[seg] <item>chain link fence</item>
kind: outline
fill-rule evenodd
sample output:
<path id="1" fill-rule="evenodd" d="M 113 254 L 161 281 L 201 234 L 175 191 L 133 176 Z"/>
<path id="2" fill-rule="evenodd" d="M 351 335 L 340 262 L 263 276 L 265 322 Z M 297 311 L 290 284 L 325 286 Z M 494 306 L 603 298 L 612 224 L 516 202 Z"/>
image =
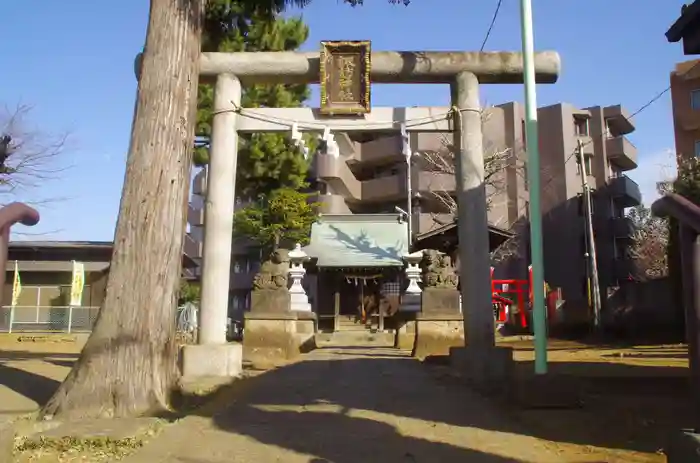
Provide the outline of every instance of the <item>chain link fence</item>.
<path id="1" fill-rule="evenodd" d="M 12 333 L 17 332 L 63 332 L 67 333 L 90 332 L 99 312 L 99 307 L 42 306 L 2 306 L 0 310 L 0 332 Z"/>

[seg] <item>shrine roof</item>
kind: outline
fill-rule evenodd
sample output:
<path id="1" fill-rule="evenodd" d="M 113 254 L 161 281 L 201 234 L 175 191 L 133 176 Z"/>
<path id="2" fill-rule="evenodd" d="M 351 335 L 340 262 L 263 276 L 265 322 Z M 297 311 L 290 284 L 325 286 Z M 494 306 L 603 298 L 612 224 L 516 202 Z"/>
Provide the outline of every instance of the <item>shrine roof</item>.
<path id="1" fill-rule="evenodd" d="M 320 216 L 318 221 L 312 225 L 310 244 L 303 249 L 311 257 L 317 259 L 316 266 L 321 267 L 373 267 L 404 266 L 402 256 L 408 252 L 407 234 L 408 230 L 407 224 L 399 214 L 357 214 L 325 215 Z"/>

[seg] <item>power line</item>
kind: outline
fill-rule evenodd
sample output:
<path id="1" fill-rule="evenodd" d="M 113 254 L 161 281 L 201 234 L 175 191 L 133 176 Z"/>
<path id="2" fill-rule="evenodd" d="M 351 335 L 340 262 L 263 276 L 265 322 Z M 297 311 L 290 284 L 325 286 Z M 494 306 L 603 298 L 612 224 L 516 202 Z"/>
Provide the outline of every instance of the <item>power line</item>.
<path id="1" fill-rule="evenodd" d="M 671 87 L 670 85 L 659 92 L 633 113 L 628 117 L 631 119 L 638 115 L 647 109 L 651 106 L 663 96 L 670 91 Z M 567 164 L 577 153 L 576 148 L 567 158 L 564 163 Z M 607 138 L 609 134 L 609 128 L 606 127 L 605 131 L 600 135 L 601 139 Z M 590 140 L 586 142 L 581 146 L 586 146 L 594 142 L 593 137 L 592 136 Z M 700 61 L 696 62 L 687 72 L 691 71 L 700 64 Z M 552 179 L 550 179 L 545 186 L 547 186 Z"/>
<path id="2" fill-rule="evenodd" d="M 671 87 L 670 85 L 656 94 L 649 100 L 628 117 L 631 119 L 646 110 L 663 96 L 670 91 Z M 566 166 L 570 160 L 574 158 L 577 155 L 578 149 L 577 147 L 566 159 L 564 165 Z M 609 134 L 609 128 L 606 127 L 605 131 L 600 136 L 601 139 L 605 139 Z M 544 188 L 548 187 L 550 183 L 554 180 L 554 177 L 550 177 L 542 186 Z M 591 137 L 591 139 L 580 146 L 582 148 L 594 142 L 594 137 Z M 685 73 L 690 72 L 696 67 L 700 65 L 700 61 L 698 61 Z M 527 200 L 523 208 L 523 209 L 527 209 Z"/>
<path id="3" fill-rule="evenodd" d="M 498 0 L 496 8 L 490 24 L 488 28 L 487 32 L 480 48 L 480 52 L 483 52 L 494 26 L 500 11 L 502 4 L 502 0 Z"/>

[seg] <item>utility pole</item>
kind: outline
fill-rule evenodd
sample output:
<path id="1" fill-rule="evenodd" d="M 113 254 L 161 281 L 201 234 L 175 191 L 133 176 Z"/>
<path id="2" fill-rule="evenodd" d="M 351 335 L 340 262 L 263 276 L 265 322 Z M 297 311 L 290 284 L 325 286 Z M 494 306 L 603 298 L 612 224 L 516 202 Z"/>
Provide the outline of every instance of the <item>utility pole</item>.
<path id="1" fill-rule="evenodd" d="M 413 237 L 412 222 L 413 216 L 412 193 L 412 153 L 409 136 L 407 132 L 405 123 L 402 123 L 401 127 L 402 145 L 402 151 L 407 163 L 406 170 L 407 168 L 406 179 L 407 201 L 407 212 L 408 246 L 409 247 L 408 252 L 411 252 L 412 241 Z"/>
<path id="2" fill-rule="evenodd" d="M 590 187 L 587 180 L 588 172 L 586 168 L 585 156 L 583 152 L 583 143 L 578 139 L 577 152 L 583 192 L 582 195 L 584 207 L 585 234 L 586 240 L 586 254 L 588 281 L 588 287 L 591 293 L 589 301 L 591 301 L 593 306 L 593 316 L 594 328 L 596 332 L 600 331 L 601 325 L 601 303 L 597 261 L 596 246 L 592 220 L 592 212 Z"/>
<path id="3" fill-rule="evenodd" d="M 540 169 L 535 70 L 534 65 L 534 45 L 532 11 L 531 0 L 520 0 L 522 45 L 524 72 L 526 145 L 528 164 L 530 241 L 532 274 L 532 289 L 533 305 L 532 310 L 535 357 L 535 374 L 542 375 L 547 373 L 547 317 L 545 304 L 541 198 Z"/>

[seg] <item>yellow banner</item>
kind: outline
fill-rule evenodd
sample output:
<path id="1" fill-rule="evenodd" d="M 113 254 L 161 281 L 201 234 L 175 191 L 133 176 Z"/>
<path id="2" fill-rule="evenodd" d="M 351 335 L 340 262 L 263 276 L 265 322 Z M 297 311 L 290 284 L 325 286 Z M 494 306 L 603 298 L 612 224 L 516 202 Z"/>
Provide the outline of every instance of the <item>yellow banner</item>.
<path id="1" fill-rule="evenodd" d="M 14 275 L 12 293 L 12 297 L 11 306 L 17 306 L 18 304 L 22 288 L 20 278 L 18 264 L 17 260 L 15 262 Z"/>
<path id="2" fill-rule="evenodd" d="M 71 289 L 70 306 L 81 306 L 82 300 L 82 296 L 84 285 L 84 264 L 79 262 L 73 261 L 73 265 L 72 280 Z"/>

